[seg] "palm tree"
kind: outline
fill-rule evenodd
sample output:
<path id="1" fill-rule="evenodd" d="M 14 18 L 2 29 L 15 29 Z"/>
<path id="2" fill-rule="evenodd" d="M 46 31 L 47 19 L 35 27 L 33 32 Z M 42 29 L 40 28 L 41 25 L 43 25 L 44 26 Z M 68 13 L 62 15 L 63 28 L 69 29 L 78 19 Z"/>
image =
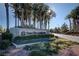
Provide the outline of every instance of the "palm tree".
<path id="1" fill-rule="evenodd" d="M 17 11 L 18 7 L 18 4 L 13 3 L 12 6 L 14 8 L 15 20 L 15 28 L 17 25 L 17 15 L 18 9 Z"/>
<path id="2" fill-rule="evenodd" d="M 72 29 L 71 19 L 71 15 L 67 15 L 66 18 L 67 19 L 69 20 L 69 25 L 70 23 L 69 28 L 70 26 L 70 32 Z"/>
<path id="3" fill-rule="evenodd" d="M 73 28 L 74 32 L 78 31 L 77 28 L 77 21 L 79 17 L 79 6 L 78 6 L 70 12 L 70 15 L 73 20 Z"/>
<path id="4" fill-rule="evenodd" d="M 6 30 L 8 33 L 9 29 L 9 7 L 8 3 L 5 3 L 6 13 L 7 20 L 6 18 L 7 22 L 6 24 L 7 26 L 7 30 Z"/>
<path id="5" fill-rule="evenodd" d="M 35 5 L 34 3 L 32 7 L 33 11 L 33 16 L 32 14 L 33 24 L 34 28 L 35 28 L 37 17 L 38 6 L 37 2 Z"/>
<path id="6" fill-rule="evenodd" d="M 27 23 L 27 19 L 30 27 L 31 25 L 31 21 L 32 9 L 32 4 L 26 4 L 26 3 L 20 6 L 23 6 L 21 7 L 23 12 L 22 11 L 22 15 L 21 19 L 23 16 L 23 22 L 25 19 Z M 23 26 L 24 26 L 24 25 L 23 24 Z"/>
<path id="7" fill-rule="evenodd" d="M 56 17 L 56 14 L 53 10 L 49 9 L 47 13 L 48 18 L 47 16 L 48 20 L 47 23 L 48 21 L 48 30 L 50 28 L 49 23 L 49 22 L 52 17 Z"/>
<path id="8" fill-rule="evenodd" d="M 28 3 L 26 4 L 25 2 L 24 4 L 18 4 L 18 7 L 13 9 L 16 10 L 15 14 L 16 14 L 16 17 L 17 17 L 22 20 L 20 20 L 21 21 L 21 25 L 22 27 L 25 26 L 24 21 L 26 21 L 26 25 L 31 26 L 31 21 L 33 21 L 33 25 L 35 29 L 35 26 L 37 23 L 40 23 L 38 24 L 40 26 L 40 29 L 41 29 L 45 27 L 46 28 L 47 27 L 47 22 L 49 22 L 48 19 L 51 19 L 53 15 L 54 16 L 54 12 L 52 12 L 52 9 L 50 13 L 48 13 L 48 10 L 49 10 L 49 6 L 47 6 L 46 4 L 43 4 L 43 3 L 39 4 L 37 2 L 36 4 L 31 4 L 31 3 Z M 14 5 L 14 7 L 17 7 Z M 27 22 L 29 22 L 27 23 Z M 28 23 L 30 23 L 28 24 Z M 15 3 L 16 4 L 16 3 Z"/>

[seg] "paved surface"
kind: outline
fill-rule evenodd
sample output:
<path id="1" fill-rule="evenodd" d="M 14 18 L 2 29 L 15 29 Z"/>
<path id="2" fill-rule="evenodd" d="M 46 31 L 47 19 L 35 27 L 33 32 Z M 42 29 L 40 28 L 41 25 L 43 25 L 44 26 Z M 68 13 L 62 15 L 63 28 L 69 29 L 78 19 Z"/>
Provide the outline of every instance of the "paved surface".
<path id="1" fill-rule="evenodd" d="M 79 42 L 79 36 L 75 36 L 69 35 L 59 34 L 53 33 L 54 35 L 59 37 L 62 38 L 67 39 L 72 41 Z"/>

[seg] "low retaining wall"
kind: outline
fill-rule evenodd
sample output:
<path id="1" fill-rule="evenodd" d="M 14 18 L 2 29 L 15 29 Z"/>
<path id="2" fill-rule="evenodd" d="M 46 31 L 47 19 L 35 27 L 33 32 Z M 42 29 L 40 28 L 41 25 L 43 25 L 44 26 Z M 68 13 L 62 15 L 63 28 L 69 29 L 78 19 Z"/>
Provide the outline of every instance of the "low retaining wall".
<path id="1" fill-rule="evenodd" d="M 14 43 L 11 43 L 17 48 L 23 48 L 27 45 L 30 46 L 28 45 L 37 44 L 41 42 L 35 42 L 37 43 L 33 43 L 25 44 L 20 44 L 18 45 Z"/>
<path id="2" fill-rule="evenodd" d="M 42 32 L 49 33 L 49 31 L 48 30 L 40 29 L 33 29 L 21 28 L 10 28 L 10 32 L 12 33 L 14 37 L 18 36 L 22 36 L 27 35 L 25 36 L 30 35 L 33 33 L 38 33 Z"/>

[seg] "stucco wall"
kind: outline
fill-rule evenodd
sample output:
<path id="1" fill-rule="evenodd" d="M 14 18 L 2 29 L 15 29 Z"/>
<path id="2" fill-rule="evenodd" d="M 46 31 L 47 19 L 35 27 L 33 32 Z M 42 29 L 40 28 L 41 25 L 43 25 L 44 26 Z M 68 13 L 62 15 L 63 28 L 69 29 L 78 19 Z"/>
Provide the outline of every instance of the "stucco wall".
<path id="1" fill-rule="evenodd" d="M 32 35 L 35 31 L 36 33 L 43 32 L 48 33 L 48 30 L 38 29 L 32 29 L 20 28 L 10 28 L 10 32 L 12 33 L 14 37 L 17 36 L 22 36 L 22 32 L 25 32 L 25 35 L 31 35 L 32 32 Z"/>

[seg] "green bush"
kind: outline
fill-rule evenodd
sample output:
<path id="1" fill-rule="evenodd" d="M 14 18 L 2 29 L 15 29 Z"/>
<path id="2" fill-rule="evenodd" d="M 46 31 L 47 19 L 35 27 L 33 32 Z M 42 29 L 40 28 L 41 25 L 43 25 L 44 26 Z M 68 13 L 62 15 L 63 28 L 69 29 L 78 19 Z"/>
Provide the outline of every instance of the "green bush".
<path id="1" fill-rule="evenodd" d="M 9 32 L 5 32 L 3 33 L 2 34 L 2 40 L 7 40 L 11 41 L 13 35 Z"/>
<path id="2" fill-rule="evenodd" d="M 10 46 L 12 38 L 12 34 L 9 32 L 6 32 L 2 33 L 2 41 L 0 43 L 0 49 L 6 49 Z"/>
<path id="3" fill-rule="evenodd" d="M 13 39 L 16 40 L 16 39 L 19 40 L 29 40 L 33 39 L 46 38 L 50 38 L 54 37 L 54 35 L 48 34 L 45 34 L 41 35 L 36 35 L 24 36 L 18 36 Z"/>
<path id="4" fill-rule="evenodd" d="M 0 53 L 0 56 L 5 56 L 5 54 L 4 53 Z"/>
<path id="5" fill-rule="evenodd" d="M 0 42 L 0 49 L 7 49 L 9 47 L 10 43 L 10 41 L 8 40 L 4 40 Z"/>
<path id="6" fill-rule="evenodd" d="M 33 56 L 46 56 L 47 54 L 43 51 L 42 51 L 38 50 L 40 51 L 33 51 L 28 55 Z"/>

